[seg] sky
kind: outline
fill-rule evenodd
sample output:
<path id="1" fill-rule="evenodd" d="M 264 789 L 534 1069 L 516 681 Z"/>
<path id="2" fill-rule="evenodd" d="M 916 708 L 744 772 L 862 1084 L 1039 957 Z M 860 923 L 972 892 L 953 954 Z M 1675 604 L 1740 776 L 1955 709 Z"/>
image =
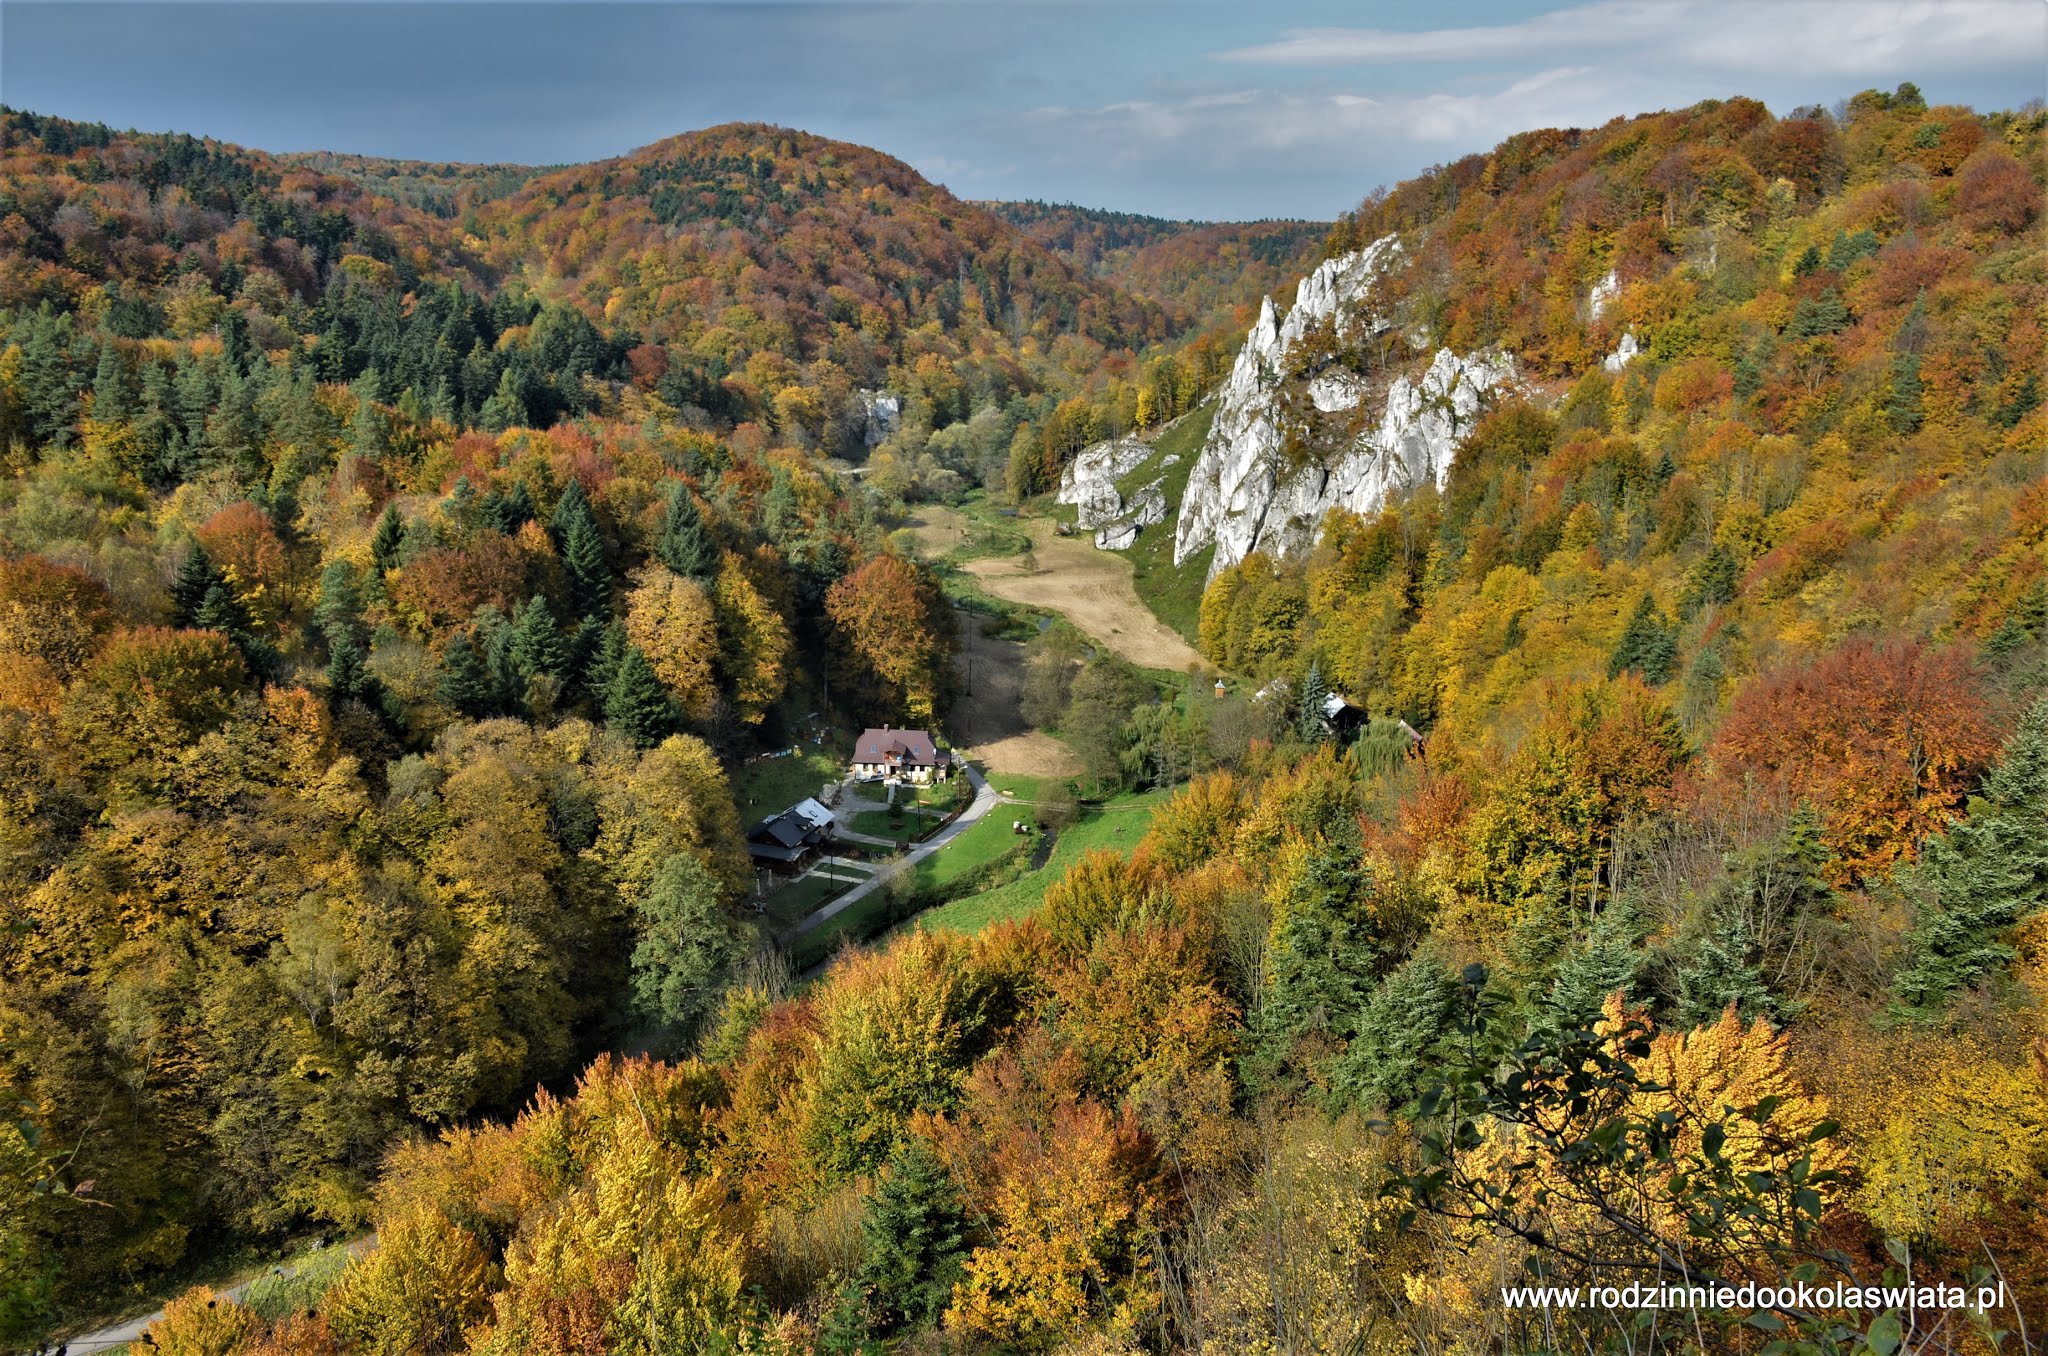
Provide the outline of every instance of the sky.
<path id="1" fill-rule="evenodd" d="M 1109 0 L 972 0 L 619 4 L 526 0 L 195 4 L 173 0 L 4 0 L 0 5 L 0 99 L 14 107 L 154 131 L 183 131 L 276 151 L 322 149 L 421 159 L 550 164 L 605 158 L 679 132 L 735 120 L 763 120 L 880 148 L 965 197 L 1046 200 L 1197 219 L 1332 218 L 1371 191 L 1536 126 L 1597 126 L 1613 117 L 1744 94 L 1783 112 L 1913 80 L 1931 101 L 2010 109 L 2048 92 L 2048 5 L 2042 0 L 1597 0 L 1583 4 Z"/>

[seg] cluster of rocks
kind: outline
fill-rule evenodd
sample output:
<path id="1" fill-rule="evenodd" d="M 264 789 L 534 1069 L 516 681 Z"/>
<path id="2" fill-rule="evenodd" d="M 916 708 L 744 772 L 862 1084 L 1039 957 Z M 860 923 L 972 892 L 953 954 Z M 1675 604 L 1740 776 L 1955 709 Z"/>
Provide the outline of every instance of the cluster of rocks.
<path id="1" fill-rule="evenodd" d="M 1340 341 L 1360 331 L 1383 334 L 1392 323 L 1370 307 L 1373 284 L 1401 257 L 1399 242 L 1390 235 L 1357 252 L 1326 261 L 1301 282 L 1284 322 L 1268 296 L 1221 392 L 1212 429 L 1192 470 L 1176 523 L 1176 565 L 1214 545 L 1211 576 L 1256 550 L 1285 555 L 1313 544 L 1325 513 L 1338 506 L 1359 513 L 1373 513 L 1391 498 L 1427 483 L 1445 486 L 1457 445 L 1495 389 L 1515 380 L 1512 361 L 1504 355 L 1437 353 L 1420 377 L 1399 376 L 1388 385 L 1381 416 L 1336 457 L 1297 462 L 1286 456 L 1281 400 L 1289 352 L 1313 329 L 1328 321 Z M 1316 373 L 1306 381 L 1306 395 L 1326 415 L 1361 408 L 1375 389 L 1367 374 L 1334 365 Z"/>
<path id="2" fill-rule="evenodd" d="M 1168 513 L 1163 473 L 1124 495 L 1117 484 L 1151 457 L 1152 446 L 1134 435 L 1102 441 L 1082 450 L 1063 471 L 1055 502 L 1076 507 L 1078 527 L 1094 530 L 1097 548 L 1122 551 L 1134 543 L 1140 530 L 1164 521 Z M 1177 463 L 1180 458 L 1170 453 L 1158 463 L 1160 472 Z"/>

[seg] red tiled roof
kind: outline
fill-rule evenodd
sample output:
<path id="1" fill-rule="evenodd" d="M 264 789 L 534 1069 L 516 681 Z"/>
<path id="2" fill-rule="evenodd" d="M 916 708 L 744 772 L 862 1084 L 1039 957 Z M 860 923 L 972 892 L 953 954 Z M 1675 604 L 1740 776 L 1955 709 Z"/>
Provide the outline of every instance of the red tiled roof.
<path id="1" fill-rule="evenodd" d="M 925 730 L 891 729 L 867 729 L 858 740 L 853 761 L 857 763 L 901 763 L 920 766 L 937 766 L 947 761 L 947 755 L 938 751 L 930 734 Z"/>

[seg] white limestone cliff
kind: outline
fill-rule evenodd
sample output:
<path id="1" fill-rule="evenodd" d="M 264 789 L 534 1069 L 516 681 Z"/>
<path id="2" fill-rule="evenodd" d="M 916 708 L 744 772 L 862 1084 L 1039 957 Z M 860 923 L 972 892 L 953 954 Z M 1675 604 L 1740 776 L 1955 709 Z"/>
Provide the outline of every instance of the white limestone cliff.
<path id="1" fill-rule="evenodd" d="M 895 434 L 900 426 L 902 405 L 901 397 L 885 390 L 863 389 L 857 393 L 864 415 L 863 442 L 870 451 Z"/>
<path id="2" fill-rule="evenodd" d="M 1594 284 L 1589 293 L 1588 310 L 1590 317 L 1595 320 L 1600 318 L 1608 306 L 1620 295 L 1620 283 L 1617 271 L 1611 270 Z"/>
<path id="3" fill-rule="evenodd" d="M 1389 236 L 1360 251 L 1325 262 L 1303 280 L 1284 322 L 1268 297 L 1224 386 L 1209 436 L 1192 470 L 1176 524 L 1175 563 L 1181 563 L 1214 544 L 1211 576 L 1257 549 L 1285 555 L 1313 544 L 1325 512 L 1338 506 L 1365 514 L 1426 482 L 1445 485 L 1458 440 L 1475 420 L 1491 391 L 1514 378 L 1513 362 L 1505 356 L 1466 355 L 1440 350 L 1420 378 L 1399 377 L 1388 387 L 1381 417 L 1335 457 L 1292 463 L 1286 455 L 1279 403 L 1287 353 L 1314 326 L 1329 320 L 1341 339 L 1361 327 L 1377 335 L 1391 323 L 1370 307 L 1373 282 L 1400 257 L 1399 243 Z M 1371 397 L 1372 385 L 1365 374 L 1330 367 L 1309 379 L 1305 391 L 1317 410 L 1329 414 L 1358 408 Z"/>
<path id="4" fill-rule="evenodd" d="M 1641 353 L 1640 344 L 1633 332 L 1625 332 L 1619 341 L 1616 351 L 1603 360 L 1603 369 L 1610 373 L 1617 373 L 1621 371 Z"/>
<path id="5" fill-rule="evenodd" d="M 1132 545 L 1141 529 L 1164 522 L 1168 509 L 1161 476 L 1136 489 L 1124 504 L 1120 513 L 1115 519 L 1099 527 L 1095 535 L 1095 546 L 1105 550 L 1125 550 Z"/>
<path id="6" fill-rule="evenodd" d="M 1126 435 L 1091 445 L 1079 452 L 1063 471 L 1055 499 L 1057 503 L 1076 507 L 1078 525 L 1085 529 L 1098 527 L 1117 517 L 1123 510 L 1123 500 L 1116 482 L 1140 465 L 1151 453 L 1150 446 L 1135 436 Z"/>

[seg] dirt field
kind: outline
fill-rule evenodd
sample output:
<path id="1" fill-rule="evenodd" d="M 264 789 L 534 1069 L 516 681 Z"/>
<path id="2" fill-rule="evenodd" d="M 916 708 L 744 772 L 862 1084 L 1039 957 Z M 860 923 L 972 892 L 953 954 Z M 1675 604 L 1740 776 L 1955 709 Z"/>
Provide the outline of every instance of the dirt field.
<path id="1" fill-rule="evenodd" d="M 963 679 L 971 674 L 971 690 L 956 703 L 951 718 L 954 740 L 989 771 L 1037 777 L 1075 776 L 1082 770 L 1077 756 L 1060 740 L 1029 727 L 1020 713 L 1020 694 L 1026 651 L 1021 644 L 981 636 L 978 616 L 958 611 L 963 645 L 961 660 Z"/>
<path id="2" fill-rule="evenodd" d="M 992 558 L 969 561 L 964 568 L 976 576 L 987 591 L 999 598 L 1063 613 L 1078 629 L 1136 665 L 1173 672 L 1185 672 L 1191 665 L 1206 671 L 1208 663 L 1143 604 L 1134 590 L 1131 564 L 1116 553 L 1097 550 L 1088 536 L 1058 537 L 1046 519 L 1026 523 L 1033 537 L 1036 571 L 1027 571 L 1022 557 Z M 922 530 L 950 546 L 947 530 L 958 533 L 958 526 L 934 518 Z"/>

